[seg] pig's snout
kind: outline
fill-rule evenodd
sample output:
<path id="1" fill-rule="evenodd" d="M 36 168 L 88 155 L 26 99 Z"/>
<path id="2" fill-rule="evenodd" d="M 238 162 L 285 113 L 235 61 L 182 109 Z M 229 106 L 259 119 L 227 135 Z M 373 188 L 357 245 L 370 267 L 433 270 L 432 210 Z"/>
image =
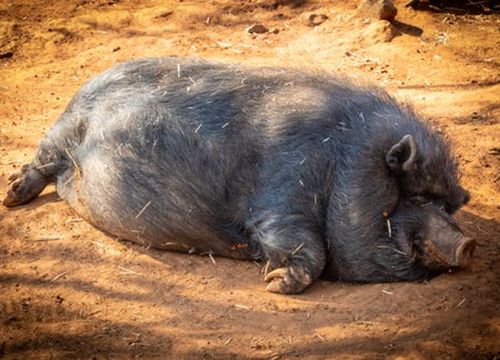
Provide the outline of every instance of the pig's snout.
<path id="1" fill-rule="evenodd" d="M 456 232 L 453 235 L 441 228 L 442 231 L 435 237 L 431 240 L 425 242 L 423 259 L 424 263 L 431 267 L 437 266 L 441 268 L 460 267 L 460 268 L 467 267 L 471 263 L 473 254 L 476 244 L 475 240 L 465 236 L 463 234 Z"/>
<path id="2" fill-rule="evenodd" d="M 427 236 L 423 243 L 423 248 L 424 252 L 423 261 L 431 267 L 445 268 L 454 267 L 466 267 L 471 263 L 473 254 L 476 244 L 475 240 L 465 236 L 453 219 L 439 211 L 433 211 L 429 209 L 428 217 L 425 223 L 427 232 Z"/>
<path id="3" fill-rule="evenodd" d="M 464 236 L 462 236 L 458 243 L 455 253 L 455 257 L 453 261 L 450 265 L 458 267 L 467 267 L 471 263 L 474 250 L 475 250 L 476 244 L 475 240 Z"/>

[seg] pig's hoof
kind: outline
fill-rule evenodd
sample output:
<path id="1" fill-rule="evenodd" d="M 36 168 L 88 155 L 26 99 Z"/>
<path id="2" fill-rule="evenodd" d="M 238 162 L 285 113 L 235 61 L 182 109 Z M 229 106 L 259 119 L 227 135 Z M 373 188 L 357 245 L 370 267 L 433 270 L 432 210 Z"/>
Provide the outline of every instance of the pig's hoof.
<path id="1" fill-rule="evenodd" d="M 28 172 L 30 168 L 30 164 L 23 164 L 21 168 L 15 171 L 8 177 L 8 181 L 9 185 L 13 183 L 13 182 L 21 177 Z"/>
<path id="2" fill-rule="evenodd" d="M 288 267 L 275 269 L 266 275 L 265 281 L 269 283 L 266 288 L 269 292 L 288 294 L 295 294 L 303 292 L 307 286 L 311 284 L 312 280 L 310 275 L 301 267 L 292 265 Z"/>
<path id="3" fill-rule="evenodd" d="M 30 168 L 30 166 L 24 165 L 23 167 L 9 176 L 9 185 L 6 197 L 2 202 L 4 206 L 11 207 L 27 203 L 37 196 L 46 186 L 48 182 L 46 178 L 41 175 L 37 170 Z"/>

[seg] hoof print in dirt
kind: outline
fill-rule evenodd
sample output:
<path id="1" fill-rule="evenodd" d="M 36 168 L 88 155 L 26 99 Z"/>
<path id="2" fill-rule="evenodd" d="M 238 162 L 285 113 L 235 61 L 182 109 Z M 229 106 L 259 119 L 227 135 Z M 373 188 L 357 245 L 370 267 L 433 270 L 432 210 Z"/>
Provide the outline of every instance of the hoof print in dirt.
<path id="1" fill-rule="evenodd" d="M 311 26 L 318 26 L 322 24 L 327 20 L 328 20 L 328 16 L 327 16 L 323 14 L 312 14 L 308 16 L 308 25 Z"/>
<path id="2" fill-rule="evenodd" d="M 4 205 L 13 206 L 31 201 L 51 180 L 56 183 L 57 192 L 83 217 L 109 234 L 160 249 L 269 261 L 275 269 L 266 276 L 268 290 L 285 294 L 300 293 L 321 276 L 330 280 L 373 282 L 426 279 L 449 268 L 466 266 L 470 262 L 475 242 L 464 236 L 451 215 L 469 199 L 468 193 L 459 185 L 457 165 L 448 143 L 409 109 L 400 106 L 382 90 L 364 87 L 324 74 L 314 74 L 278 68 L 248 68 L 187 58 L 157 58 L 131 61 L 114 67 L 84 84 L 59 119 L 42 140 L 34 160 L 14 175 Z"/>

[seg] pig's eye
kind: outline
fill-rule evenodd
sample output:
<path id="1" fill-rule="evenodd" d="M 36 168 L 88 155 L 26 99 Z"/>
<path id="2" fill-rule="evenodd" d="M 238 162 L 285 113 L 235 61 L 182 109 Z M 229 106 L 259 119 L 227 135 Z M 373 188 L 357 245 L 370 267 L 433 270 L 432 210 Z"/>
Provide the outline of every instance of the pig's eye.
<path id="1" fill-rule="evenodd" d="M 424 239 L 424 235 L 422 231 L 417 231 L 419 230 L 415 231 L 414 231 L 411 238 L 413 239 L 411 240 L 418 242 L 423 240 Z"/>
<path id="2" fill-rule="evenodd" d="M 431 202 L 427 197 L 419 195 L 415 195 L 410 197 L 410 202 L 415 205 L 422 206 L 426 206 L 431 204 Z"/>
<path id="3" fill-rule="evenodd" d="M 433 201 L 433 202 L 436 207 L 440 211 L 444 213 L 450 213 L 450 205 L 444 198 L 440 197 Z"/>

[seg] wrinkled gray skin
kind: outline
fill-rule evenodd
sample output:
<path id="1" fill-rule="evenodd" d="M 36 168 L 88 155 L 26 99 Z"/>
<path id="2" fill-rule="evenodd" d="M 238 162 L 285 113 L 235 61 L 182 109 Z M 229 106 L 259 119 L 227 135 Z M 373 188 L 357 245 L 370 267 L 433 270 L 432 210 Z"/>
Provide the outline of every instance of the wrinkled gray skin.
<path id="1" fill-rule="evenodd" d="M 13 206 L 29 202 L 50 182 L 55 181 L 58 193 L 82 216 L 109 234 L 160 249 L 212 254 L 244 259 L 255 258 L 268 260 L 273 271 L 266 276 L 269 291 L 297 294 L 323 274 L 326 278 L 368 282 L 422 279 L 450 267 L 464 265 L 472 254 L 473 242 L 465 238 L 449 216 L 468 200 L 468 194 L 458 183 L 457 166 L 445 141 L 434 131 L 379 90 L 361 88 L 327 76 L 306 74 L 296 71 L 266 68 L 252 69 L 181 58 L 134 60 L 117 66 L 86 82 L 42 141 L 34 160 L 12 175 L 4 205 Z"/>

